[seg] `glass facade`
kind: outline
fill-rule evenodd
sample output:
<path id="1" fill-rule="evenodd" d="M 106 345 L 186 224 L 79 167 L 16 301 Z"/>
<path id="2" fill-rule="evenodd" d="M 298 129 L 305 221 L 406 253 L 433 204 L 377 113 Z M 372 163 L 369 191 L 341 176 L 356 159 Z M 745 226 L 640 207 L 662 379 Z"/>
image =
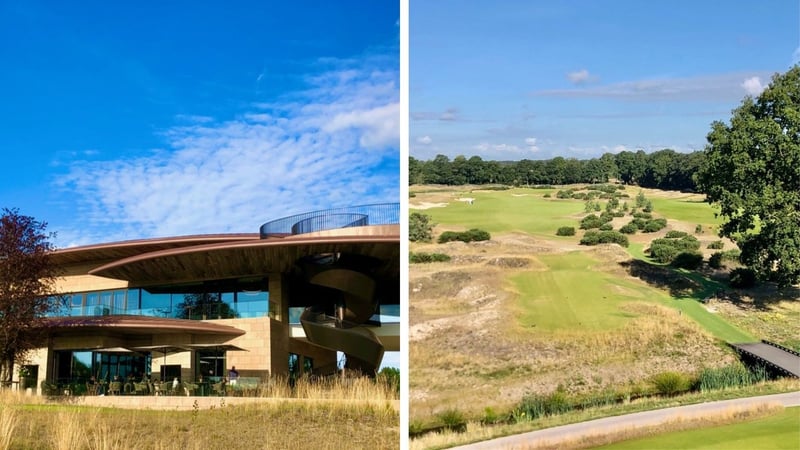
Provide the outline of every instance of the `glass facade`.
<path id="1" fill-rule="evenodd" d="M 265 317 L 270 315 L 270 306 L 267 278 L 218 280 L 192 284 L 71 293 L 64 296 L 65 310 L 60 311 L 56 316 L 85 316 L 130 315 L 198 320 Z"/>

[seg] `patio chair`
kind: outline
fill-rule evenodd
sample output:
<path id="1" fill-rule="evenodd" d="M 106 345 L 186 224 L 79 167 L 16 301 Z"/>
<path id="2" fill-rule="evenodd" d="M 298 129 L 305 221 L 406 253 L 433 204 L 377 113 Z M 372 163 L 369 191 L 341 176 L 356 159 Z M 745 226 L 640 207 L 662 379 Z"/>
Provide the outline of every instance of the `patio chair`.
<path id="1" fill-rule="evenodd" d="M 226 392 L 225 382 L 224 381 L 220 381 L 220 382 L 212 384 L 212 391 L 215 395 L 224 396 L 225 396 Z"/>
<path id="2" fill-rule="evenodd" d="M 149 388 L 147 383 L 145 382 L 136 382 L 138 383 L 134 383 L 134 394 L 137 395 L 144 395 L 148 393 L 149 392 Z"/>
<path id="3" fill-rule="evenodd" d="M 122 386 L 122 382 L 118 381 L 113 381 L 109 383 L 109 389 L 108 391 L 109 395 L 119 395 L 121 394 Z"/>
<path id="4" fill-rule="evenodd" d="M 195 391 L 199 388 L 198 384 L 185 382 L 186 383 L 182 383 L 182 388 L 186 396 L 190 396 L 195 394 Z"/>

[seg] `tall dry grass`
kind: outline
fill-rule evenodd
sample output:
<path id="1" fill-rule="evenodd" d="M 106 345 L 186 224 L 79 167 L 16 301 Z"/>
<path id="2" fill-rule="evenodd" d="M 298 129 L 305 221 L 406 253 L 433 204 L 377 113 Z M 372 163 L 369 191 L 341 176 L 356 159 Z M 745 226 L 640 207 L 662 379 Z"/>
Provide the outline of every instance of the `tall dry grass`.
<path id="1" fill-rule="evenodd" d="M 6 450 L 10 448 L 12 438 L 16 427 L 17 427 L 18 419 L 13 409 L 8 407 L 0 407 L 0 450 Z"/>
<path id="2" fill-rule="evenodd" d="M 317 382 L 301 378 L 292 390 L 282 382 L 272 382 L 270 391 L 266 386 L 261 394 L 283 398 L 232 406 L 224 396 L 212 407 L 200 408 L 196 402 L 193 410 L 118 409 L 81 406 L 69 397 L 54 399 L 21 395 L 8 391 L 0 391 L 0 448 L 26 448 L 84 450 L 159 449 L 273 448 L 277 449 L 310 448 L 328 449 L 351 448 L 398 449 L 400 440 L 399 417 L 396 396 L 386 385 L 369 380 L 346 379 Z"/>

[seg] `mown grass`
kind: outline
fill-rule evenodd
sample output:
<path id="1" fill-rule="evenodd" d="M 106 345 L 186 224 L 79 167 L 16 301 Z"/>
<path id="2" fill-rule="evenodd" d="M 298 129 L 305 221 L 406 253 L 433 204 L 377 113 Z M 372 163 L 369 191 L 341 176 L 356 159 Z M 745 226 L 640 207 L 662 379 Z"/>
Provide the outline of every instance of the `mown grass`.
<path id="1" fill-rule="evenodd" d="M 646 286 L 595 269 L 599 262 L 583 252 L 572 252 L 567 254 L 553 255 L 541 255 L 536 258 L 547 266 L 547 271 L 523 272 L 510 277 L 518 293 L 520 309 L 519 322 L 524 327 L 536 327 L 537 331 L 541 330 L 550 331 L 563 329 L 602 330 L 611 330 L 621 326 L 636 314 L 620 309 L 620 305 L 626 301 L 646 299 L 656 293 Z"/>
<path id="2" fill-rule="evenodd" d="M 477 228 L 492 233 L 517 231 L 556 238 L 555 233 L 560 226 L 574 226 L 577 220 L 572 216 L 583 212 L 584 204 L 579 201 L 551 199 L 543 198 L 543 190 L 514 189 L 506 191 L 477 191 L 463 194 L 475 199 L 474 204 L 453 200 L 445 208 L 431 208 L 423 212 L 431 217 L 434 223 L 466 229 Z"/>
<path id="3" fill-rule="evenodd" d="M 744 450 L 759 449 L 796 449 L 800 447 L 800 407 L 785 408 L 773 415 L 743 422 L 698 429 L 665 433 L 650 437 L 624 441 L 595 448 L 612 450 L 641 449 L 727 449 L 731 450 L 740 449 Z"/>
<path id="4" fill-rule="evenodd" d="M 711 228 L 712 226 L 714 231 L 721 223 L 721 218 L 715 216 L 717 211 L 709 204 L 703 201 L 701 196 L 694 194 L 688 194 L 684 196 L 674 197 L 661 197 L 657 195 L 657 190 L 645 193 L 652 202 L 654 211 L 661 215 L 671 219 L 693 224 L 701 224 Z"/>

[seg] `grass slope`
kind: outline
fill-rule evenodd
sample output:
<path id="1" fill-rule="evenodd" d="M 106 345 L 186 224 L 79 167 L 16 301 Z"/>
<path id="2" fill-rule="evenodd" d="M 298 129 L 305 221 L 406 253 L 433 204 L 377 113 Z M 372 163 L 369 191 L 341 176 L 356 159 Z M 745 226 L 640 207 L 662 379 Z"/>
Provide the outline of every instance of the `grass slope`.
<path id="1" fill-rule="evenodd" d="M 800 448 L 800 407 L 784 409 L 781 413 L 768 417 L 746 422 L 700 429 L 667 433 L 651 437 L 626 441 L 595 448 L 620 450 L 635 449 L 722 449 L 731 450 L 740 449 L 744 450 L 759 449 L 795 449 Z"/>
<path id="2" fill-rule="evenodd" d="M 617 328 L 634 315 L 619 308 L 620 304 L 628 300 L 640 300 L 656 294 L 653 290 L 639 284 L 593 269 L 599 263 L 583 252 L 572 252 L 564 255 L 542 255 L 537 258 L 547 266 L 547 271 L 524 272 L 514 275 L 511 279 L 518 292 L 521 309 L 519 320 L 522 327 L 537 327 L 537 330 L 608 330 Z"/>

